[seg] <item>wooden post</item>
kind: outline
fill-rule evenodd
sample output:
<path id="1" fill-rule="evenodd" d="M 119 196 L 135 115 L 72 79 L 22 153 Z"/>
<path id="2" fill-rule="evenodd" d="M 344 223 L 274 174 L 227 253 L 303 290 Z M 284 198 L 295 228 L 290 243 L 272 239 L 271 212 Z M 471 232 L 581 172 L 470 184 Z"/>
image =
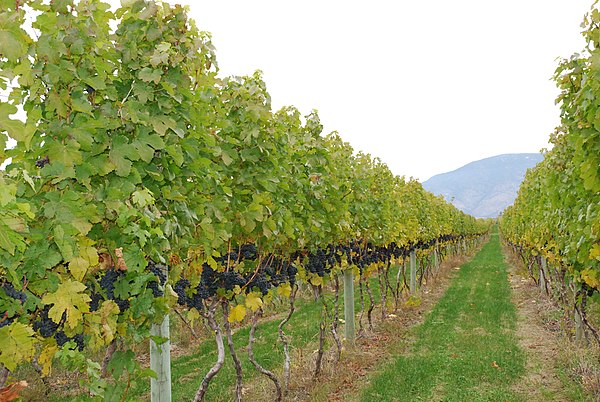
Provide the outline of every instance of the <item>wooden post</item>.
<path id="1" fill-rule="evenodd" d="M 437 240 L 436 243 L 433 254 L 434 254 L 434 265 L 435 273 L 437 274 L 439 271 L 440 266 L 439 261 L 438 250 L 439 246 Z"/>
<path id="2" fill-rule="evenodd" d="M 169 315 L 166 314 L 161 324 L 152 324 L 150 331 L 151 336 L 167 338 L 167 341 L 158 346 L 151 338 L 150 343 L 150 367 L 157 375 L 157 379 L 151 378 L 151 402 L 171 402 L 171 372 L 170 349 L 170 338 Z M 167 276 L 167 268 L 164 266 L 164 272 Z"/>
<path id="3" fill-rule="evenodd" d="M 544 292 L 546 291 L 546 281 L 545 277 L 546 273 L 546 260 L 544 256 L 540 257 L 539 278 L 539 286 L 541 291 Z"/>
<path id="4" fill-rule="evenodd" d="M 416 291 L 416 273 L 417 269 L 416 262 L 416 250 L 412 249 L 410 255 L 410 291 L 413 295 Z"/>
<path id="5" fill-rule="evenodd" d="M 576 342 L 581 342 L 583 339 L 584 330 L 582 317 L 578 309 L 576 307 L 574 310 L 574 314 L 576 331 L 575 336 Z"/>
<path id="6" fill-rule="evenodd" d="M 171 378 L 170 355 L 170 340 L 158 345 L 152 340 L 150 340 L 150 367 L 157 375 L 157 379 L 151 378 L 151 402 L 171 402 Z M 150 331 L 152 336 L 166 338 L 170 338 L 169 323 L 169 317 L 167 314 L 160 325 L 153 324 Z"/>
<path id="7" fill-rule="evenodd" d="M 548 270 L 547 259 L 543 256 L 542 255 L 541 261 L 542 271 L 544 278 L 544 288 L 543 290 L 547 293 L 545 294 L 549 294 L 549 285 L 547 279 L 549 276 Z"/>
<path id="8" fill-rule="evenodd" d="M 345 330 L 344 334 L 346 340 L 349 345 L 353 346 L 355 341 L 355 324 L 354 301 L 354 295 L 353 272 L 351 268 L 344 271 L 344 308 Z"/>

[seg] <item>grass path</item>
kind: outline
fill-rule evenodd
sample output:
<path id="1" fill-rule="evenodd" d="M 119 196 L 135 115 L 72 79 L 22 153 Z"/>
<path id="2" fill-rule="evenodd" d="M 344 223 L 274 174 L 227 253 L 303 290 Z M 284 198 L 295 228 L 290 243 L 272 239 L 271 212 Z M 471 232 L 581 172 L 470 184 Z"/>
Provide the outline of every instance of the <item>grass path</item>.
<path id="1" fill-rule="evenodd" d="M 514 386 L 524 374 L 526 356 L 520 347 L 516 334 L 517 311 L 511 300 L 511 288 L 507 278 L 507 266 L 503 258 L 498 235 L 494 234 L 491 239 L 471 261 L 461 266 L 457 276 L 453 280 L 449 288 L 422 325 L 415 328 L 414 342 L 407 351 L 372 378 L 371 385 L 362 394 L 362 401 L 485 401 L 526 400 L 524 396 L 517 394 Z"/>

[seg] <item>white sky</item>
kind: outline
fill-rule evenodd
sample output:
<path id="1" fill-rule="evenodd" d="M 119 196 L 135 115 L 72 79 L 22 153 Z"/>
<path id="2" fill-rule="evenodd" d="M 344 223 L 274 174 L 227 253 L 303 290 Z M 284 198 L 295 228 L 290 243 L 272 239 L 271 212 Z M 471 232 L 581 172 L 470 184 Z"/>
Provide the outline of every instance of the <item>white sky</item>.
<path id="1" fill-rule="evenodd" d="M 222 75 L 245 75 L 262 69 L 275 108 L 294 104 L 304 115 L 317 108 L 326 132 L 335 130 L 355 148 L 381 158 L 395 174 L 415 177 L 423 181 L 435 174 L 453 170 L 471 161 L 504 153 L 536 152 L 547 145 L 548 136 L 559 122 L 559 110 L 553 103 L 558 91 L 550 79 L 557 65 L 556 57 L 568 57 L 584 47 L 580 25 L 593 0 L 471 0 L 349 1 L 327 0 L 282 1 L 269 0 L 251 1 L 243 0 L 179 1 L 190 6 L 190 14 L 200 29 L 212 32 Z"/>

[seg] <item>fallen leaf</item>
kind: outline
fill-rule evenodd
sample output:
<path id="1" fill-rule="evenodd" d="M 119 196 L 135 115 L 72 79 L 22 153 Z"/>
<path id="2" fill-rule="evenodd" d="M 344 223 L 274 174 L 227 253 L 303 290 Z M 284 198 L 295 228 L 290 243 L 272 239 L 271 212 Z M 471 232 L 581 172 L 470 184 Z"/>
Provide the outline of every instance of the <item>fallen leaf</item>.
<path id="1" fill-rule="evenodd" d="M 26 381 L 21 381 L 16 383 L 10 384 L 10 385 L 0 389 L 0 402 L 6 402 L 14 400 L 20 397 L 19 393 L 29 385 Z"/>
<path id="2" fill-rule="evenodd" d="M 500 368 L 500 367 L 497 363 L 496 361 L 493 361 L 491 364 L 492 367 L 496 368 Z"/>

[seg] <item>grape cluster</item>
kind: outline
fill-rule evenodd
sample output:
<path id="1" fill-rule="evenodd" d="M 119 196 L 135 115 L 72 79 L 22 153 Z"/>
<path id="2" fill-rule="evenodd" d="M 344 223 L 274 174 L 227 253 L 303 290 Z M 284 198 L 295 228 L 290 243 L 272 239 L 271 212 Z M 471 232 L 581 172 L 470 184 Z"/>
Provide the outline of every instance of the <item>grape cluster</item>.
<path id="1" fill-rule="evenodd" d="M 187 305 L 188 301 L 188 297 L 186 293 L 186 289 L 190 287 L 190 283 L 188 279 L 182 278 L 177 281 L 173 287 L 174 292 L 178 295 L 178 298 L 177 303 L 180 305 Z"/>
<path id="2" fill-rule="evenodd" d="M 307 261 L 304 267 L 310 272 L 316 274 L 320 276 L 323 276 L 331 272 L 331 268 L 328 264 L 329 260 L 327 255 L 323 249 L 319 249 L 315 252 L 309 253 L 307 257 Z"/>
<path id="3" fill-rule="evenodd" d="M 0 319 L 0 328 L 7 326 L 13 323 L 14 319 L 15 318 L 11 318 L 5 317 L 7 318 Z"/>
<path id="4" fill-rule="evenodd" d="M 24 303 L 27 301 L 27 297 L 26 293 L 21 291 L 17 291 L 14 287 L 12 283 L 8 282 L 7 282 L 2 285 L 2 288 L 4 292 L 8 297 L 16 300 L 22 303 Z"/>
<path id="5" fill-rule="evenodd" d="M 233 290 L 237 286 L 241 287 L 245 285 L 247 280 L 238 273 L 234 271 L 227 271 L 219 274 L 219 276 L 223 283 L 223 288 L 228 291 Z"/>
<path id="6" fill-rule="evenodd" d="M 49 318 L 48 314 L 51 307 L 50 305 L 45 305 L 43 309 L 41 310 L 37 320 L 33 322 L 33 329 L 39 332 L 42 337 L 47 338 L 53 335 L 58 329 L 60 325 L 56 323 L 51 319 Z M 66 317 L 66 314 L 63 314 L 63 321 Z"/>
<path id="7" fill-rule="evenodd" d="M 33 329 L 39 332 L 39 334 L 45 338 L 49 338 L 53 335 L 59 347 L 70 341 L 74 341 L 79 351 L 83 351 L 84 341 L 83 334 L 78 334 L 71 338 L 67 337 L 62 329 L 64 321 L 68 317 L 64 312 L 58 325 L 48 317 L 48 313 L 50 310 L 51 305 L 45 305 L 38 315 L 37 319 L 33 323 Z"/>
<path id="8" fill-rule="evenodd" d="M 151 272 L 156 276 L 157 280 L 152 280 L 147 284 L 147 288 L 152 290 L 154 297 L 160 297 L 164 295 L 163 290 L 158 286 L 164 286 L 167 280 L 166 271 L 167 271 L 167 267 L 161 264 L 153 262 L 154 261 L 150 260 L 147 267 L 150 272 Z"/>
<path id="9" fill-rule="evenodd" d="M 253 277 L 253 273 L 247 275 L 246 279 L 248 282 L 248 289 L 251 289 L 255 287 L 264 295 L 268 293 L 269 288 L 271 287 L 271 284 L 264 273 L 265 272 L 260 272 Z"/>
<path id="10" fill-rule="evenodd" d="M 90 295 L 91 300 L 90 303 L 90 312 L 94 312 L 98 310 L 100 303 L 104 299 L 101 294 L 94 291 L 92 291 Z"/>
<path id="11" fill-rule="evenodd" d="M 265 261 L 270 261 L 270 263 L 263 263 L 261 269 L 267 277 L 272 286 L 276 287 L 283 283 L 289 282 L 292 286 L 296 281 L 297 268 L 291 263 L 287 261 L 283 261 L 272 256 Z"/>
<path id="12" fill-rule="evenodd" d="M 208 298 L 215 295 L 219 287 L 218 282 L 219 273 L 213 270 L 208 264 L 204 264 L 200 282 L 193 290 L 189 291 L 188 290 L 191 286 L 189 280 L 185 278 L 182 278 L 176 282 L 173 289 L 178 296 L 177 304 L 200 310 L 203 308 L 202 302 Z"/>
<path id="13" fill-rule="evenodd" d="M 37 160 L 36 161 L 35 163 L 36 167 L 41 168 L 42 168 L 47 164 L 50 162 L 48 156 L 43 157 L 45 158 L 41 158 Z"/>
<path id="14" fill-rule="evenodd" d="M 75 342 L 76 345 L 79 351 L 83 351 L 84 347 L 84 338 L 83 334 L 78 334 L 72 337 L 67 337 L 63 331 L 57 331 L 54 335 L 54 337 L 58 345 L 58 346 L 62 346 L 67 342 L 71 341 Z"/>
<path id="15" fill-rule="evenodd" d="M 115 283 L 119 278 L 122 274 L 122 271 L 117 271 L 113 268 L 109 268 L 111 269 L 106 270 L 99 282 L 100 286 L 105 292 L 106 295 L 109 300 L 113 300 L 115 298 L 114 293 L 114 289 Z"/>
<path id="16" fill-rule="evenodd" d="M 240 253 L 243 259 L 252 261 L 257 259 L 258 257 L 258 252 L 256 246 L 252 244 L 245 244 L 240 247 Z"/>
<path id="17" fill-rule="evenodd" d="M 123 271 L 118 271 L 113 268 L 106 270 L 99 282 L 100 286 L 105 292 L 108 300 L 112 300 L 116 303 L 119 308 L 120 312 L 126 311 L 130 306 L 129 300 L 125 300 L 115 297 L 114 292 L 116 282 L 120 277 L 124 275 Z"/>

